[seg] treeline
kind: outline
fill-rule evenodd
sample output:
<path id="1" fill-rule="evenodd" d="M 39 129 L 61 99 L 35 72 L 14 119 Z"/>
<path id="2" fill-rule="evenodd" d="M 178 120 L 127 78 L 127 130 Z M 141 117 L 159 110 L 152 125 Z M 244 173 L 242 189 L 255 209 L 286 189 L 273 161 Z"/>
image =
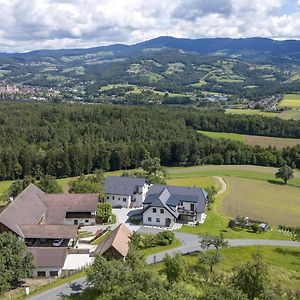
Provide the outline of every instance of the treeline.
<path id="1" fill-rule="evenodd" d="M 278 150 L 274 148 L 264 149 L 260 147 L 252 147 L 235 141 L 210 139 L 197 133 L 195 129 L 242 132 L 237 128 L 243 128 L 246 118 L 237 116 L 228 116 L 221 112 L 212 112 L 188 109 L 157 107 L 132 107 L 105 105 L 54 105 L 27 103 L 0 103 L 0 180 L 22 178 L 28 174 L 38 179 L 46 174 L 54 176 L 58 178 L 90 173 L 96 169 L 109 170 L 127 169 L 139 167 L 143 160 L 150 157 L 159 157 L 162 165 L 169 166 L 208 164 L 254 164 L 268 166 L 279 166 L 285 163 L 300 168 L 300 146 Z M 274 136 L 280 136 L 299 137 L 299 122 L 282 121 L 278 119 L 268 119 L 260 117 L 249 117 L 255 126 L 250 127 L 254 130 L 244 133 L 259 134 L 267 133 Z"/>
<path id="2" fill-rule="evenodd" d="M 284 120 L 277 118 L 272 118 L 255 115 L 251 116 L 241 115 L 231 115 L 215 111 L 206 110 L 201 112 L 195 112 L 188 114 L 185 118 L 187 125 L 193 127 L 194 129 L 210 131 L 239 133 L 243 134 L 265 136 L 288 138 L 300 138 L 300 122 L 293 120 Z"/>

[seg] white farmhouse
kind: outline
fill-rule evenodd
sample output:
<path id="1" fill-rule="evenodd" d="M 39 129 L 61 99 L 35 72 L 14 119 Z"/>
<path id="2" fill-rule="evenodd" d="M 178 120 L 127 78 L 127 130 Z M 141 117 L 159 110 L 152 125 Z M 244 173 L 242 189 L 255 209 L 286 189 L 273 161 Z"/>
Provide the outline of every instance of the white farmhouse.
<path id="1" fill-rule="evenodd" d="M 145 200 L 146 196 L 149 186 L 145 178 L 139 178 L 123 176 L 110 176 L 105 179 L 104 187 L 105 193 L 105 201 L 111 203 L 113 207 L 123 207 L 127 208 L 134 207 L 141 207 L 144 200 Z"/>
<path id="2" fill-rule="evenodd" d="M 203 222 L 205 218 L 205 213 L 207 201 L 207 194 L 204 189 L 198 188 L 184 187 L 164 185 L 153 185 L 149 190 L 146 198 L 143 204 L 142 217 L 144 225 L 161 226 L 161 227 L 166 226 L 168 227 L 173 225 L 177 222 L 181 223 L 198 222 Z"/>

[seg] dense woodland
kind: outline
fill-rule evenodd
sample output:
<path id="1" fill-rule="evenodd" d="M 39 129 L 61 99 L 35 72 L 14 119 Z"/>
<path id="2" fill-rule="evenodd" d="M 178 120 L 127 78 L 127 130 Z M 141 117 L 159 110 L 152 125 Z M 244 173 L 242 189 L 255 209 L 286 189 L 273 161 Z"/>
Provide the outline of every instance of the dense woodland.
<path id="1" fill-rule="evenodd" d="M 294 121 L 285 121 L 275 118 L 266 118 L 258 116 L 229 116 L 221 112 L 214 112 L 191 109 L 156 107 L 132 107 L 105 105 L 58 105 L 10 103 L 2 103 L 0 107 L 0 180 L 22 178 L 27 175 L 32 175 L 38 179 L 45 174 L 54 176 L 58 178 L 90 173 L 96 169 L 113 170 L 135 168 L 140 166 L 141 161 L 149 157 L 159 157 L 163 166 L 207 164 L 254 164 L 266 166 L 279 166 L 285 163 L 294 167 L 300 168 L 300 146 L 282 149 L 254 147 L 230 140 L 216 140 L 200 135 L 196 129 L 221 131 L 221 130 L 261 135 L 263 134 L 282 137 L 300 137 L 300 122 Z"/>

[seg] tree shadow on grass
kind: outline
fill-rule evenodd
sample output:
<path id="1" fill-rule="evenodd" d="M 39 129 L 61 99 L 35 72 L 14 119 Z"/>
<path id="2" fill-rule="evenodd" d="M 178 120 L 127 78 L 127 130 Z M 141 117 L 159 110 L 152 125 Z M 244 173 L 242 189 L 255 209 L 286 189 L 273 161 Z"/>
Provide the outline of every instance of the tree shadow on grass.
<path id="1" fill-rule="evenodd" d="M 300 259 L 300 252 L 293 249 L 283 249 L 278 247 L 273 250 L 279 254 L 286 255 L 290 255 L 295 257 L 299 259 Z M 300 261 L 299 264 L 297 265 L 300 265 Z"/>
<path id="2" fill-rule="evenodd" d="M 271 184 L 280 185 L 282 186 L 286 185 L 284 182 L 275 180 L 269 180 L 267 181 Z"/>

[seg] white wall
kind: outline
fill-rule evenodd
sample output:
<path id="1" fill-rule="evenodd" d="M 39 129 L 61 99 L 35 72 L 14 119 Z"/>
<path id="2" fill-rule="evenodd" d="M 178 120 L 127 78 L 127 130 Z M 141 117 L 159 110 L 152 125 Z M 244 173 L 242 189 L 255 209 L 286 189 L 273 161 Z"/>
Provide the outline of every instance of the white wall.
<path id="1" fill-rule="evenodd" d="M 33 269 L 33 277 L 37 277 L 37 273 L 38 271 L 42 271 L 46 272 L 46 276 L 44 277 L 50 277 L 50 271 L 57 271 L 58 273 L 58 277 L 62 276 L 61 275 L 61 271 L 62 272 L 60 267 L 51 267 L 53 268 L 45 267 L 41 267 L 39 268 Z"/>
<path id="2" fill-rule="evenodd" d="M 146 184 L 142 187 L 139 187 L 139 193 L 141 194 L 137 194 L 133 196 L 134 206 L 135 207 L 141 207 L 144 200 L 145 200 L 147 192 L 148 192 L 149 186 L 150 185 Z"/>
<path id="3" fill-rule="evenodd" d="M 96 224 L 96 222 L 95 217 L 91 218 L 65 218 L 64 223 L 66 225 L 74 225 L 74 221 L 76 220 L 78 221 L 78 225 L 83 224 L 83 226 L 91 226 Z M 85 221 L 87 220 L 88 222 Z"/>
<path id="4" fill-rule="evenodd" d="M 167 217 L 168 218 L 171 219 L 172 222 L 175 222 L 175 220 L 174 216 L 169 213 L 165 208 L 155 207 L 150 207 L 150 208 L 146 210 L 143 214 L 143 224 L 146 225 L 158 226 L 162 227 L 165 226 Z M 158 217 L 160 220 L 160 222 L 155 221 Z M 156 210 L 156 212 L 153 212 L 153 208 L 157 209 Z M 163 211 L 165 212 L 161 213 L 161 209 L 165 210 Z M 151 219 L 151 221 L 148 220 L 149 216 Z"/>
<path id="5" fill-rule="evenodd" d="M 131 203 L 131 196 L 117 195 L 107 194 L 105 197 L 105 201 L 111 203 L 113 207 L 117 207 L 121 206 L 126 208 L 130 208 L 129 207 Z"/>

